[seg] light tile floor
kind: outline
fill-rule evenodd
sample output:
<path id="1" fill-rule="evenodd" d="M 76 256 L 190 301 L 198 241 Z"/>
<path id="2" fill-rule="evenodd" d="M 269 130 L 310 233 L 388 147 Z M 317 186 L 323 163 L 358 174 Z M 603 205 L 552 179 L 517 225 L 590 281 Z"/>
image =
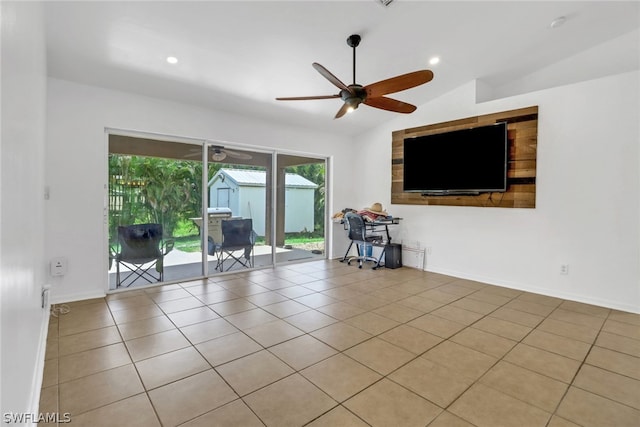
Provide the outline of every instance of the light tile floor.
<path id="1" fill-rule="evenodd" d="M 51 317 L 40 412 L 70 414 L 72 426 L 306 426 L 430 426 L 529 427 L 603 426 L 630 427 L 640 425 L 640 315 L 485 284 L 407 268 L 374 270 L 347 266 L 336 261 L 318 261 L 266 270 L 238 273 L 203 280 L 112 294 L 105 298 L 71 303 L 69 314 Z"/>

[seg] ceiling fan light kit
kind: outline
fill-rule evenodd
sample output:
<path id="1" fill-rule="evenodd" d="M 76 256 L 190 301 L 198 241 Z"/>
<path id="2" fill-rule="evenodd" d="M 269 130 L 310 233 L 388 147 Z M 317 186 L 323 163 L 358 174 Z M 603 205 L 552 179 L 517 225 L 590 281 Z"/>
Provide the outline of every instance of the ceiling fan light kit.
<path id="1" fill-rule="evenodd" d="M 211 159 L 218 162 L 223 160 L 227 158 L 227 157 L 235 159 L 244 160 L 249 160 L 253 157 L 248 153 L 236 151 L 231 150 L 223 146 L 212 145 L 208 148 L 211 152 Z"/>
<path id="2" fill-rule="evenodd" d="M 340 98 L 344 103 L 335 116 L 338 119 L 348 112 L 352 112 L 362 103 L 378 109 L 407 114 L 416 111 L 416 106 L 384 96 L 385 95 L 406 90 L 427 83 L 433 79 L 433 72 L 429 70 L 421 70 L 397 76 L 365 86 L 356 83 L 356 48 L 362 39 L 359 35 L 353 34 L 347 38 L 347 43 L 353 50 L 353 84 L 346 85 L 323 66 L 318 63 L 311 64 L 319 73 L 340 90 L 339 94 L 331 95 L 292 97 L 280 97 L 275 99 L 280 101 L 310 100 Z"/>
<path id="3" fill-rule="evenodd" d="M 216 162 L 218 162 L 224 160 L 227 156 L 227 154 L 219 149 L 215 148 L 213 151 L 213 153 L 211 155 L 211 159 Z"/>

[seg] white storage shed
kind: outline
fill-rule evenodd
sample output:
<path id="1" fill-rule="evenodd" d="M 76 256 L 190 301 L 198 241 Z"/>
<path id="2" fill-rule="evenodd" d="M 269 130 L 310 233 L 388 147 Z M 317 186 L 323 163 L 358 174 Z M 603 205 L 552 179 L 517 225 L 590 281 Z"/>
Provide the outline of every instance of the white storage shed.
<path id="1" fill-rule="evenodd" d="M 265 236 L 266 200 L 266 172 L 254 170 L 224 169 L 218 171 L 209 182 L 209 207 L 224 208 L 230 208 L 233 216 L 253 219 L 253 226 L 256 233 L 260 236 Z M 285 233 L 314 231 L 314 191 L 318 186 L 309 180 L 297 174 L 286 173 L 285 178 Z"/>

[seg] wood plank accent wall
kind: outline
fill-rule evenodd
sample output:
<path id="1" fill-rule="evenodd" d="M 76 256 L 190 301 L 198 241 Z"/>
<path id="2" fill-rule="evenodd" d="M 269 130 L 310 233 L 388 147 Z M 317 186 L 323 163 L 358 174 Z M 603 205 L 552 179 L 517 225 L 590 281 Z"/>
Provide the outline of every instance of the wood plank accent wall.
<path id="1" fill-rule="evenodd" d="M 538 121 L 538 106 L 507 111 L 396 131 L 392 132 L 392 171 L 391 204 L 432 205 L 519 208 L 535 208 L 536 192 L 537 125 Z M 403 144 L 405 138 L 421 136 L 493 124 L 499 122 L 507 122 L 508 146 L 507 192 L 484 193 L 475 195 L 424 196 L 419 193 L 403 192 Z"/>

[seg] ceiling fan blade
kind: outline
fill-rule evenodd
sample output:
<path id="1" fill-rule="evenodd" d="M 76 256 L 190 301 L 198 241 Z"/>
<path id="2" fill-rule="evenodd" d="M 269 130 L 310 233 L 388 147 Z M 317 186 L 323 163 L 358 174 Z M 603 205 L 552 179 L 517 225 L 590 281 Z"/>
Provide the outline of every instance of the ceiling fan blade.
<path id="1" fill-rule="evenodd" d="M 248 160 L 252 159 L 252 156 L 246 153 L 243 153 L 226 149 L 223 149 L 222 152 L 226 153 L 229 157 L 244 160 Z"/>
<path id="2" fill-rule="evenodd" d="M 363 104 L 373 107 L 385 110 L 401 113 L 411 113 L 417 109 L 417 107 L 411 104 L 406 103 L 401 101 L 386 97 L 376 97 L 374 98 L 366 98 Z"/>
<path id="3" fill-rule="evenodd" d="M 348 86 L 346 85 L 324 67 L 318 63 L 312 63 L 313 66 L 319 73 L 333 84 L 340 89 L 350 91 Z"/>
<path id="4" fill-rule="evenodd" d="M 377 82 L 366 86 L 367 97 L 374 98 L 380 97 L 380 96 L 405 90 L 428 82 L 433 79 L 433 72 L 429 70 L 421 70 L 401 75 Z"/>
<path id="5" fill-rule="evenodd" d="M 334 118 L 337 119 L 343 116 L 347 113 L 349 109 L 349 105 L 345 102 L 338 112 L 337 113 Z"/>
<path id="6" fill-rule="evenodd" d="M 275 99 L 278 100 L 285 101 L 296 100 L 308 100 L 325 99 L 329 99 L 338 98 L 341 96 L 338 94 L 334 95 L 330 95 L 314 96 L 290 97 L 279 97 Z"/>

